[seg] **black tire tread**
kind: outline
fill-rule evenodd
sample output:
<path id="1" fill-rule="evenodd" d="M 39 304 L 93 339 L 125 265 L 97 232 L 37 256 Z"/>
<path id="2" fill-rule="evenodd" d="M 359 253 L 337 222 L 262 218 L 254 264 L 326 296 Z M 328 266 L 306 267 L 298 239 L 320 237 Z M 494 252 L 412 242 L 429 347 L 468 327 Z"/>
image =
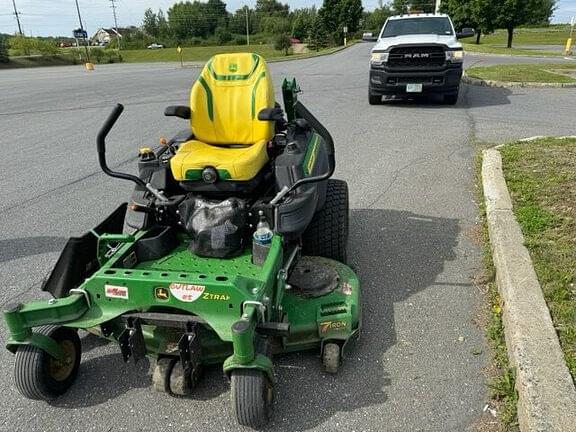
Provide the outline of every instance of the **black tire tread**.
<path id="1" fill-rule="evenodd" d="M 336 260 L 345 263 L 347 258 L 346 253 L 348 239 L 349 219 L 348 187 L 346 182 L 341 180 L 329 179 L 327 185 L 326 200 L 323 208 L 316 213 L 307 229 L 304 233 L 302 238 L 303 248 L 303 255 L 312 256 L 320 256 Z"/>
<path id="2" fill-rule="evenodd" d="M 70 378 L 66 380 L 69 385 L 65 384 L 56 388 L 50 386 L 46 379 L 44 369 L 46 360 L 49 355 L 41 349 L 33 346 L 24 345 L 18 347 L 15 358 L 14 377 L 16 387 L 22 395 L 30 399 L 47 401 L 52 400 L 64 393 L 75 380 L 78 370 L 78 363 Z M 35 332 L 51 337 L 64 328 L 56 325 L 47 325 L 34 328 Z M 80 348 L 80 341 L 77 334 L 73 332 L 75 341 L 77 348 Z"/>
<path id="3" fill-rule="evenodd" d="M 260 427 L 268 422 L 270 415 L 270 409 L 263 397 L 263 392 L 267 385 L 267 378 L 262 371 L 254 369 L 238 369 L 233 371 L 231 377 L 232 383 L 231 388 L 232 404 L 233 410 L 239 424 L 254 428 Z"/>

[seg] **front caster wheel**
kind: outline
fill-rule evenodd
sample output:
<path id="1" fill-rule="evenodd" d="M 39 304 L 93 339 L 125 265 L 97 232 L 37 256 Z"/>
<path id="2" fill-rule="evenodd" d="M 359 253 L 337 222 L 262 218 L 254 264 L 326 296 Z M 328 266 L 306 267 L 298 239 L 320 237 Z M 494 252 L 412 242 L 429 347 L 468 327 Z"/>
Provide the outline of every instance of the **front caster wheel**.
<path id="1" fill-rule="evenodd" d="M 325 372 L 332 374 L 337 374 L 340 364 L 340 359 L 341 355 L 340 350 L 340 346 L 334 343 L 328 343 L 324 345 L 322 357 L 322 361 Z"/>
<path id="2" fill-rule="evenodd" d="M 170 393 L 170 377 L 175 364 L 176 364 L 177 360 L 176 358 L 162 357 L 157 359 L 153 372 L 152 379 L 152 386 L 155 391 L 165 393 Z"/>
<path id="3" fill-rule="evenodd" d="M 270 419 L 272 414 L 274 395 L 274 389 L 268 378 L 263 371 L 255 369 L 237 369 L 232 371 L 231 376 L 231 387 L 232 407 L 237 420 L 241 425 L 256 428 L 265 425 Z"/>
<path id="4" fill-rule="evenodd" d="M 35 332 L 51 338 L 60 346 L 64 353 L 64 358 L 60 360 L 54 358 L 40 348 L 24 345 L 18 347 L 16 353 L 14 377 L 16 387 L 22 395 L 30 399 L 50 401 L 66 392 L 74 382 L 77 376 L 81 358 L 81 342 L 76 330 L 62 326 L 49 325 L 36 328 Z"/>

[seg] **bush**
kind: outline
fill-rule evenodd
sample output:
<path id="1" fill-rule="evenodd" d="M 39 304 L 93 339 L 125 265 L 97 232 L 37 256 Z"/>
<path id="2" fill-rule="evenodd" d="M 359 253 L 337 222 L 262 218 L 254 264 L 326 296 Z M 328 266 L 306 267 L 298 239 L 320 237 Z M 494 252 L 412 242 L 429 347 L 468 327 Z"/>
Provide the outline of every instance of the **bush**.
<path id="1" fill-rule="evenodd" d="M 232 39 L 232 35 L 226 28 L 222 27 L 218 27 L 215 32 L 215 37 L 216 35 L 217 39 L 219 45 L 223 45 L 231 41 Z"/>
<path id="2" fill-rule="evenodd" d="M 279 51 L 284 51 L 286 57 L 289 53 L 291 46 L 291 40 L 289 35 L 285 34 L 281 34 L 276 37 L 274 45 L 274 48 Z"/>
<path id="3" fill-rule="evenodd" d="M 35 42 L 34 50 L 40 54 L 43 55 L 55 55 L 59 54 L 59 50 L 58 48 L 53 42 L 44 40 L 36 39 Z"/>
<path id="4" fill-rule="evenodd" d="M 238 36 L 234 38 L 234 44 L 237 45 L 247 45 L 247 38 L 243 36 Z"/>
<path id="5" fill-rule="evenodd" d="M 1 34 L 0 35 L 0 63 L 8 63 L 9 61 L 8 48 L 8 44 L 7 37 Z"/>

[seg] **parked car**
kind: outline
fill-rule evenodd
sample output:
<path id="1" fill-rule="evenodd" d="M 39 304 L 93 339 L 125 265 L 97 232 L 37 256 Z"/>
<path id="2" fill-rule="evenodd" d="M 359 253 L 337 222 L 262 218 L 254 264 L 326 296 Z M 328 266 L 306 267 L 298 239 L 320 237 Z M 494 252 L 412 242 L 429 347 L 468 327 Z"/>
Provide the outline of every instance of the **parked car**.
<path id="1" fill-rule="evenodd" d="M 153 43 L 149 45 L 148 44 L 147 49 L 162 49 L 166 47 L 162 44 Z"/>

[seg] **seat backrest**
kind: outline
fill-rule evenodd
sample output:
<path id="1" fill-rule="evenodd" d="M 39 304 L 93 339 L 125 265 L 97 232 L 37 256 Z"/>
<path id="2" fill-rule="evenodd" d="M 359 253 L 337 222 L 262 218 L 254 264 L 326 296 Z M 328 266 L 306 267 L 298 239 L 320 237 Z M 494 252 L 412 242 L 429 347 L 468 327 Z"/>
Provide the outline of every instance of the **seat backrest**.
<path id="1" fill-rule="evenodd" d="M 209 144 L 239 144 L 250 145 L 262 140 L 270 140 L 274 133 L 274 122 L 258 120 L 258 113 L 265 108 L 272 108 L 275 102 L 273 85 L 267 65 L 260 55 L 248 53 L 232 53 L 215 55 L 206 65 L 192 88 L 190 105 L 192 113 L 191 126 L 196 139 Z"/>

